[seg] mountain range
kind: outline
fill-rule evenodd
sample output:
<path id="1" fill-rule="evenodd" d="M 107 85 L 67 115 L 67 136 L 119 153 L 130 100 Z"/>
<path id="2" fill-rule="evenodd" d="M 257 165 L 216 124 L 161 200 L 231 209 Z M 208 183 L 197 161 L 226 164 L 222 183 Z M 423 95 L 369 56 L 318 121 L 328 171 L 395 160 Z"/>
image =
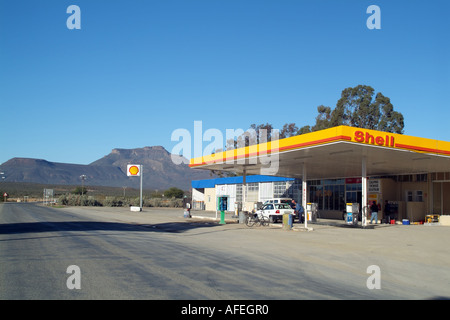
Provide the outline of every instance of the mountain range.
<path id="1" fill-rule="evenodd" d="M 212 178 L 209 171 L 205 171 L 192 169 L 184 162 L 178 165 L 173 162 L 170 153 L 161 146 L 148 147 L 131 149 L 113 149 L 110 154 L 87 165 L 52 162 L 43 159 L 23 158 L 13 158 L 0 165 L 0 170 L 3 174 L 5 182 L 24 182 L 61 185 L 78 185 L 82 183 L 80 176 L 86 174 L 85 185 L 99 186 L 139 188 L 140 177 L 128 177 L 126 173 L 127 164 L 143 164 L 143 189 L 152 189 L 165 190 L 171 187 L 177 187 L 183 190 L 189 190 L 191 186 L 191 181 Z"/>

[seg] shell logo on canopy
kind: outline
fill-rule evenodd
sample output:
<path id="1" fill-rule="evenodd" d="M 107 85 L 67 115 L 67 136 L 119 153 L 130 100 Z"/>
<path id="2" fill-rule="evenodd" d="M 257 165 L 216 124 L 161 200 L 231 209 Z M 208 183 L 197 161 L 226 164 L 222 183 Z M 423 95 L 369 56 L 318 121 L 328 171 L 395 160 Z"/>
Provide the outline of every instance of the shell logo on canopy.
<path id="1" fill-rule="evenodd" d="M 354 138 L 356 142 L 363 142 L 380 146 L 393 147 L 395 146 L 395 143 L 394 136 L 387 135 L 383 136 L 382 135 L 378 136 L 373 135 L 368 132 L 360 131 L 355 131 L 355 135 Z"/>

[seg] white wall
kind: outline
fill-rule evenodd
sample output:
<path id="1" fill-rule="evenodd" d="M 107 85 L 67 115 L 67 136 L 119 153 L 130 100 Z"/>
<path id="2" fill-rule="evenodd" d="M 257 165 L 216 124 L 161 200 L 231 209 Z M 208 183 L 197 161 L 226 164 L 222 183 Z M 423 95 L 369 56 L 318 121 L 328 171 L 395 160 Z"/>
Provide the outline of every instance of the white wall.
<path id="1" fill-rule="evenodd" d="M 216 185 L 216 197 L 221 196 L 228 196 L 228 211 L 235 211 L 236 193 L 236 185 L 234 184 L 230 184 L 226 185 Z"/>
<path id="2" fill-rule="evenodd" d="M 260 202 L 265 202 L 265 201 L 270 199 L 273 198 L 273 182 L 263 182 L 259 183 L 259 195 L 258 197 Z"/>

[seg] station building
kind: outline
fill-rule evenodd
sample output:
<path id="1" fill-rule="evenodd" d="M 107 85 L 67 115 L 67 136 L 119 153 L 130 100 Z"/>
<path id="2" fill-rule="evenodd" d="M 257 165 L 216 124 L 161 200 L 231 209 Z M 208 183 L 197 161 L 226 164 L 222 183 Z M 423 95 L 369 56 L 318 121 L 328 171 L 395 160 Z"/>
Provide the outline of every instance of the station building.
<path id="1" fill-rule="evenodd" d="M 230 211 L 242 210 L 242 208 L 253 208 L 254 204 L 261 203 L 273 198 L 287 198 L 296 199 L 296 201 L 301 201 L 301 180 L 293 178 L 259 175 L 246 176 L 246 184 L 244 190 L 243 181 L 243 176 L 221 178 L 192 181 L 192 195 L 193 209 L 213 211 L 217 209 L 217 197 L 228 197 L 227 210 Z M 243 193 L 245 189 L 246 197 L 244 198 Z"/>
<path id="2" fill-rule="evenodd" d="M 200 199 L 203 193 L 204 209 L 215 210 L 215 199 L 218 194 L 236 194 L 229 203 L 233 205 L 242 199 L 243 210 L 251 210 L 252 202 L 263 201 L 266 197 L 282 195 L 280 186 L 283 182 L 286 188 L 282 194 L 301 202 L 304 207 L 310 202 L 317 203 L 321 217 L 341 219 L 346 203 L 359 203 L 363 212 L 374 200 L 380 207 L 378 220 L 398 220 L 407 219 L 413 222 L 426 221 L 428 215 L 450 215 L 450 142 L 345 126 L 337 127 L 269 142 L 253 146 L 235 149 L 191 159 L 190 167 L 199 169 L 234 172 L 243 175 L 229 180 L 213 179 L 193 182 L 193 198 Z M 269 175 L 259 176 L 271 166 L 276 169 Z M 385 212 L 385 203 L 389 203 L 389 212 Z M 254 195 L 258 187 L 258 198 Z M 230 205 L 229 210 L 236 209 Z M 207 204 L 211 199 L 211 206 Z"/>

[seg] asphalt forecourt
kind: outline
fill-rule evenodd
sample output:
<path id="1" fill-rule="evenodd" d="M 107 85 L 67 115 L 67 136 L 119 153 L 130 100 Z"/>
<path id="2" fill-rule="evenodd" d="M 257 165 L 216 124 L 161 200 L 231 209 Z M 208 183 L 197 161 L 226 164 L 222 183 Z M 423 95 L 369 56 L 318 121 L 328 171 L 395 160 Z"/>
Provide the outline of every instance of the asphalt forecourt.
<path id="1" fill-rule="evenodd" d="M 190 218 L 186 218 L 184 214 L 184 209 L 178 208 L 162 208 L 144 207 L 142 212 L 127 211 L 127 208 L 113 207 L 67 207 L 64 209 L 81 215 L 89 212 L 89 216 L 139 224 L 147 224 L 151 221 L 177 221 L 187 223 L 212 223 L 210 224 L 220 223 L 221 217 L 221 213 L 212 211 L 197 211 L 195 210 L 190 212 Z M 308 222 L 308 228 L 305 229 L 304 224 L 295 219 L 291 229 L 293 231 L 312 231 L 326 226 L 345 227 L 351 228 L 354 227 L 358 228 L 362 226 L 360 222 L 357 226 L 349 226 L 343 220 L 325 219 L 320 219 L 315 222 Z M 224 219 L 226 224 L 238 224 L 242 227 L 248 228 L 243 224 L 239 224 L 239 217 L 230 212 L 226 212 Z M 283 222 L 269 223 L 269 228 L 283 228 Z M 391 226 L 384 224 L 376 224 L 365 227 L 369 229 L 377 227 L 386 227 Z"/>
<path id="2" fill-rule="evenodd" d="M 364 294 L 346 296 L 340 293 L 328 295 L 311 295 L 312 299 L 345 299 L 349 298 L 364 299 L 417 299 L 450 298 L 450 279 L 446 271 L 450 265 L 450 257 L 447 253 L 447 244 L 450 240 L 450 227 L 435 225 L 392 225 L 380 224 L 372 228 L 354 228 L 346 226 L 343 221 L 327 220 L 309 225 L 311 232 L 294 232 L 305 231 L 302 224 L 295 223 L 291 231 L 284 230 L 281 223 L 271 224 L 267 227 L 258 226 L 250 228 L 240 223 L 230 212 L 225 215 L 226 225 L 219 225 L 220 213 L 204 211 L 191 211 L 192 218 L 184 218 L 184 208 L 144 208 L 142 212 L 131 212 L 124 208 L 71 207 L 63 210 L 93 217 L 138 224 L 151 228 L 155 225 L 170 222 L 181 227 L 186 224 L 185 234 L 197 234 L 200 241 L 219 252 L 239 253 L 253 258 L 258 257 L 254 263 L 264 263 L 259 260 L 260 256 L 272 257 L 272 262 L 291 261 L 294 270 L 305 268 L 300 273 L 307 278 L 312 277 L 311 273 L 322 274 L 325 279 L 343 273 L 342 282 L 346 279 L 351 283 L 363 281 Z M 190 228 L 186 226 L 198 223 L 211 226 L 207 232 L 199 228 Z M 300 299 L 284 291 L 283 295 L 271 297 L 277 299 Z M 275 265 L 273 273 L 280 274 Z M 379 282 L 375 281 L 380 274 Z M 268 271 L 267 277 L 272 277 Z"/>

